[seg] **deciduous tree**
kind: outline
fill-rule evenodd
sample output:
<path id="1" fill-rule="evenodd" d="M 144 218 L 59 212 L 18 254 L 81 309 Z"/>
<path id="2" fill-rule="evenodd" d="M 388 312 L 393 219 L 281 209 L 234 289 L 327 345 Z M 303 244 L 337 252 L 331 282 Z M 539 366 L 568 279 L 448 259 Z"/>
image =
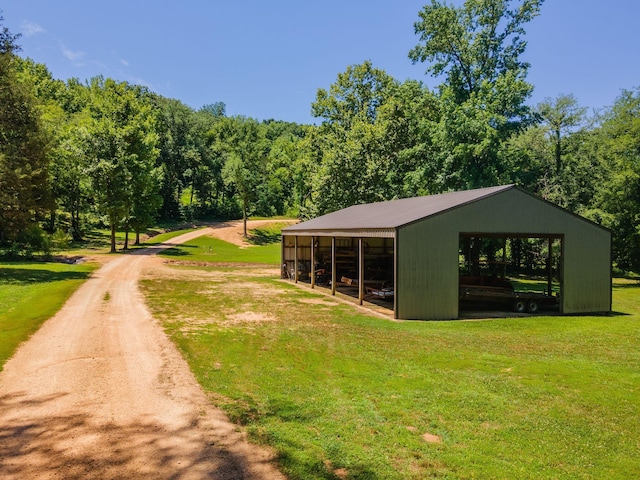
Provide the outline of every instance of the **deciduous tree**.
<path id="1" fill-rule="evenodd" d="M 264 126 L 252 118 L 239 116 L 237 117 L 225 117 L 215 124 L 210 133 L 211 137 L 224 161 L 222 176 L 225 182 L 229 187 L 233 188 L 241 206 L 244 226 L 244 236 L 247 237 L 247 219 L 252 209 L 257 196 L 258 190 L 265 178 L 268 147 L 266 140 Z"/>
<path id="2" fill-rule="evenodd" d="M 420 19 L 414 26 L 421 42 L 408 55 L 415 62 L 428 62 L 427 72 L 444 80 L 440 86 L 441 112 L 438 137 L 440 154 L 442 189 L 478 187 L 499 182 L 509 175 L 498 155 L 501 143 L 530 122 L 529 109 L 525 103 L 534 87 L 525 80 L 529 65 L 520 58 L 526 47 L 524 25 L 538 15 L 543 0 L 467 0 L 458 8 L 437 0 L 433 0 L 419 12 Z"/>
<path id="3" fill-rule="evenodd" d="M 570 94 L 563 94 L 554 99 L 547 98 L 537 106 L 537 111 L 541 118 L 543 123 L 548 129 L 549 135 L 552 141 L 553 145 L 555 164 L 555 173 L 559 174 L 562 169 L 563 142 L 564 136 L 570 133 L 584 122 L 587 109 L 579 106 L 578 102 L 574 95 Z"/>
<path id="4" fill-rule="evenodd" d="M 18 81 L 15 53 L 19 48 L 15 42 L 19 35 L 12 35 L 5 26 L 0 31 L 0 244 L 17 240 L 30 226 L 35 225 L 44 210 L 48 208 L 50 199 L 48 184 L 48 145 L 35 98 L 28 84 Z M 0 24 L 4 21 L 0 15 Z"/>
<path id="5" fill-rule="evenodd" d="M 362 64 L 350 66 L 327 91 L 321 88 L 313 105 L 313 114 L 324 119 L 315 140 L 319 161 L 313 170 L 313 199 L 316 209 L 312 214 L 322 214 L 355 204 L 386 200 L 421 192 L 429 180 L 426 173 L 431 161 L 426 145 L 430 144 L 429 121 L 436 114 L 435 99 L 419 82 L 410 81 L 401 84 L 385 72 L 374 67 L 368 60 Z"/>
<path id="6" fill-rule="evenodd" d="M 601 152 L 608 167 L 605 183 L 599 191 L 600 205 L 605 214 L 601 220 L 613 231 L 613 251 L 615 260 L 620 269 L 640 272 L 640 87 L 630 90 L 624 90 L 609 110 L 604 113 L 599 140 L 604 148 Z"/>
<path id="7" fill-rule="evenodd" d="M 106 216 L 111 232 L 111 253 L 116 251 L 115 238 L 116 228 L 120 225 L 128 226 L 130 218 L 133 214 L 137 196 L 143 194 L 141 185 L 147 185 L 154 176 L 155 162 L 157 156 L 156 137 L 150 104 L 143 100 L 144 92 L 141 88 L 122 82 L 96 77 L 90 83 L 91 100 L 88 107 L 91 120 L 85 136 L 87 152 L 90 162 L 89 171 L 92 179 L 94 199 L 100 212 Z"/>

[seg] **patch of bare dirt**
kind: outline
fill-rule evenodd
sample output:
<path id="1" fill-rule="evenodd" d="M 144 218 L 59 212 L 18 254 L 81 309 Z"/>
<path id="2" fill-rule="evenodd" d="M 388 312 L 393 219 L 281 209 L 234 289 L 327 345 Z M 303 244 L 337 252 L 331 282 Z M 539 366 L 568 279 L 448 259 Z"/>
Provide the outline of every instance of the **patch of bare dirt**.
<path id="1" fill-rule="evenodd" d="M 227 315 L 226 320 L 221 323 L 224 325 L 229 325 L 248 324 L 246 323 L 254 324 L 259 323 L 272 322 L 276 320 L 276 317 L 270 314 L 265 313 L 261 313 L 250 311 L 240 313 Z"/>
<path id="2" fill-rule="evenodd" d="M 318 305 L 334 306 L 339 304 L 336 302 L 328 299 L 320 298 L 310 298 L 306 299 L 300 299 L 299 301 L 302 303 Z"/>
<path id="3" fill-rule="evenodd" d="M 112 257 L 81 286 L 60 311 L 26 342 L 6 364 L 0 375 L 0 468 L 2 479 L 38 478 L 94 479 L 115 478 L 197 479 L 284 478 L 272 464 L 273 456 L 269 450 L 248 443 L 245 434 L 220 411 L 212 406 L 179 353 L 145 306 L 138 284 L 141 271 L 159 265 L 152 255 L 165 247 L 157 246 L 120 257 Z M 205 229 L 172 239 L 174 245 L 208 233 L 213 229 Z"/>
<path id="4" fill-rule="evenodd" d="M 429 433 L 424 433 L 422 436 L 423 440 L 424 440 L 428 443 L 441 443 L 442 441 L 440 436 Z"/>

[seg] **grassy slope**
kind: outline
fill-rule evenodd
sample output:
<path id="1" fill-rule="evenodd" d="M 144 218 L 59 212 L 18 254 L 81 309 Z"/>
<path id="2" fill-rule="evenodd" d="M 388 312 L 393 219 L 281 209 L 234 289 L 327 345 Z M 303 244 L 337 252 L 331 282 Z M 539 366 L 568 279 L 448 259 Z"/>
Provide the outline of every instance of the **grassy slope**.
<path id="1" fill-rule="evenodd" d="M 252 275 L 249 269 L 210 268 L 206 283 L 192 279 L 148 280 L 142 284 L 152 309 L 184 354 L 202 385 L 233 419 L 246 424 L 253 438 L 272 445 L 279 452 L 282 469 L 293 478 L 558 478 L 632 478 L 640 476 L 638 461 L 640 366 L 640 287 L 634 282 L 619 282 L 614 291 L 614 309 L 625 314 L 608 317 L 542 317 L 464 322 L 393 322 L 360 314 L 351 307 L 273 278 Z M 214 254 L 198 243 L 181 249 L 186 260 L 196 251 L 201 259 L 230 261 L 235 246 L 213 245 Z M 428 433 L 440 436 L 442 443 L 427 443 L 421 435 Z M 234 252 L 237 261 L 249 261 L 246 252 Z M 253 312 L 253 316 L 238 317 L 243 312 Z"/>
<path id="2" fill-rule="evenodd" d="M 54 263 L 0 263 L 0 367 L 5 363 L 19 345 L 38 329 L 43 322 L 54 314 L 89 275 L 96 268 L 93 264 L 70 265 Z"/>
<path id="3" fill-rule="evenodd" d="M 233 263 L 258 263 L 263 264 L 278 265 L 280 261 L 281 250 L 279 243 L 272 243 L 267 245 L 253 246 L 242 248 L 212 237 L 204 236 L 195 239 L 178 247 L 171 248 L 163 253 L 162 256 L 169 257 L 176 260 L 186 260 L 190 262 Z"/>

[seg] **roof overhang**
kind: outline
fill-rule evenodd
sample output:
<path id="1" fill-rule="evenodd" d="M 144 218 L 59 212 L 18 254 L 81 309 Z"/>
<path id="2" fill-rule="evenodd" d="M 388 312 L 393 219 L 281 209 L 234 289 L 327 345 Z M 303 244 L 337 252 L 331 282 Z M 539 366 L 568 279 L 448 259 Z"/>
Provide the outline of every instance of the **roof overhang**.
<path id="1" fill-rule="evenodd" d="M 286 236 L 313 236 L 324 237 L 371 238 L 395 238 L 396 229 L 353 229 L 349 230 L 343 229 L 325 229 L 321 230 L 309 229 L 299 229 L 288 231 L 284 228 L 282 234 Z"/>

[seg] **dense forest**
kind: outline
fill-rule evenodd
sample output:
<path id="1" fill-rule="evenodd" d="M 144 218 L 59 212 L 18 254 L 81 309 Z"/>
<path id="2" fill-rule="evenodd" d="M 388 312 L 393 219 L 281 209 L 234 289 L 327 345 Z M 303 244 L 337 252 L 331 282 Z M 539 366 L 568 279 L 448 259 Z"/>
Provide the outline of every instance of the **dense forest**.
<path id="1" fill-rule="evenodd" d="M 328 88 L 319 88 L 311 109 L 318 125 L 303 125 L 277 120 L 260 121 L 242 116 L 227 116 L 222 101 L 195 110 L 175 99 L 164 98 L 144 87 L 98 76 L 87 81 L 54 79 L 46 66 L 20 56 L 19 37 L 2 27 L 0 38 L 0 253 L 9 256 L 50 250 L 52 245 L 79 238 L 98 225 L 135 236 L 159 220 L 218 219 L 281 215 L 309 218 L 355 204 L 501 184 L 514 183 L 612 230 L 614 241 L 614 259 L 619 270 L 640 272 L 640 88 L 628 86 L 608 109 L 590 115 L 571 93 L 564 93 L 534 106 L 528 103 L 535 86 L 527 82 L 528 64 L 521 59 L 526 47 L 524 26 L 538 14 L 543 0 L 468 0 L 459 8 L 434 0 L 418 12 L 414 28 L 418 43 L 408 54 L 412 62 L 425 64 L 426 73 L 443 81 L 431 91 L 419 79 L 400 82 L 369 62 L 348 66 Z"/>

